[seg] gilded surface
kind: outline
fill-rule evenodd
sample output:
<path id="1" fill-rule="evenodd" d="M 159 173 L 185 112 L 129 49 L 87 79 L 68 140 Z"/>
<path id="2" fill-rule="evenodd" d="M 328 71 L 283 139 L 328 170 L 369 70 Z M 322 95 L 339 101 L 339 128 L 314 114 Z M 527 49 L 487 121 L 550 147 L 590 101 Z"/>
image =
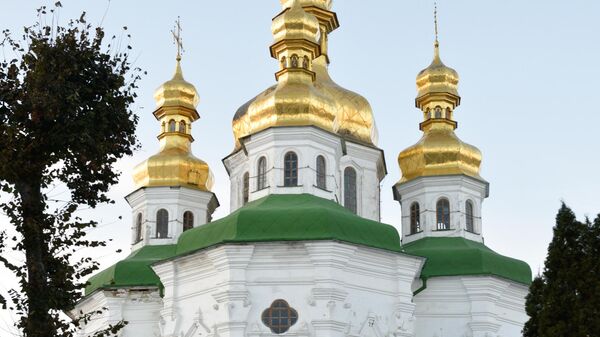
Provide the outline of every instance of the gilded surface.
<path id="1" fill-rule="evenodd" d="M 425 121 L 419 125 L 424 134 L 418 143 L 402 151 L 397 158 L 402 174 L 401 182 L 405 182 L 421 176 L 456 175 L 462 174 L 483 180 L 479 174 L 482 156 L 480 151 L 475 147 L 460 140 L 454 132 L 457 124 L 453 119 L 453 111 L 460 103 L 460 97 L 457 89 L 459 78 L 458 74 L 455 70 L 444 65 L 440 58 L 439 51 L 439 45 L 436 39 L 434 50 L 434 58 L 432 63 L 418 74 L 416 82 L 418 93 L 415 104 L 422 110 Z"/>
<path id="2" fill-rule="evenodd" d="M 337 133 L 346 138 L 371 145 L 377 145 L 377 131 L 370 105 L 365 98 L 336 84 L 328 74 L 327 37 L 329 32 L 339 26 L 335 13 L 328 11 L 332 1 L 305 0 L 287 1 L 281 0 L 283 7 L 291 6 L 274 19 L 272 28 L 277 48 L 271 48 L 272 55 L 280 60 L 282 55 L 288 57 L 293 54 L 310 56 L 310 63 L 307 69 L 314 73 L 314 77 L 305 76 L 292 69 L 283 69 L 275 75 L 279 82 L 264 91 L 240 107 L 234 117 L 232 124 L 236 149 L 240 147 L 239 139 L 273 126 L 296 126 L 307 125 L 316 126 L 330 132 Z M 306 42 L 313 42 L 317 36 L 313 32 L 315 16 L 320 28 L 319 55 L 305 53 L 309 46 L 299 46 L 296 37 L 303 34 L 310 37 Z M 300 33 L 297 28 L 303 26 L 304 33 Z M 295 30 L 292 34 L 284 30 Z M 299 9 L 304 13 L 300 16 Z M 309 20 L 306 15 L 314 18 Z M 285 21 L 292 20 L 291 24 Z"/>
<path id="3" fill-rule="evenodd" d="M 157 108 L 154 114 L 161 124 L 161 132 L 159 136 L 160 146 L 160 151 L 135 167 L 133 177 L 136 187 L 173 186 L 183 186 L 208 191 L 212 188 L 213 180 L 212 174 L 207 164 L 193 155 L 191 151 L 191 144 L 193 140 L 191 133 L 191 124 L 200 117 L 195 109 L 199 100 L 199 96 L 194 86 L 184 80 L 178 57 L 175 74 L 172 79 L 160 86 L 155 93 Z"/>

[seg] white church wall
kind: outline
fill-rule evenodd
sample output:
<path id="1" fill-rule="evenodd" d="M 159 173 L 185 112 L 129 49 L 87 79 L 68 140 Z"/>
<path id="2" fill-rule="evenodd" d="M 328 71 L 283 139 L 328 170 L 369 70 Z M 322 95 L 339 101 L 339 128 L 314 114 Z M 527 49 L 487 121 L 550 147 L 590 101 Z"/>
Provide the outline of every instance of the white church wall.
<path id="1" fill-rule="evenodd" d="M 524 309 L 525 298 L 528 287 L 505 279 L 489 276 L 457 276 L 455 277 L 438 277 L 429 279 L 425 289 L 414 297 L 416 322 L 415 336 L 435 336 L 439 337 L 448 336 L 471 337 L 516 337 L 521 336 L 521 330 L 527 319 Z"/>
<path id="2" fill-rule="evenodd" d="M 339 136 L 313 127 L 279 127 L 264 130 L 243 139 L 243 149 L 224 159 L 231 181 L 231 212 L 244 205 L 244 174 L 248 173 L 249 177 L 248 201 L 256 200 L 271 194 L 291 194 L 308 193 L 344 204 L 344 189 L 343 172 L 347 166 L 353 167 L 357 172 L 357 215 L 378 221 L 380 217 L 380 194 L 379 183 L 385 175 L 382 152 L 378 149 L 342 140 Z M 298 155 L 298 186 L 284 186 L 284 155 L 291 151 Z M 319 155 L 325 157 L 326 169 L 326 185 L 323 189 L 317 186 L 316 160 Z M 257 182 L 258 172 L 258 160 L 265 156 L 267 164 L 265 188 L 259 190 Z"/>

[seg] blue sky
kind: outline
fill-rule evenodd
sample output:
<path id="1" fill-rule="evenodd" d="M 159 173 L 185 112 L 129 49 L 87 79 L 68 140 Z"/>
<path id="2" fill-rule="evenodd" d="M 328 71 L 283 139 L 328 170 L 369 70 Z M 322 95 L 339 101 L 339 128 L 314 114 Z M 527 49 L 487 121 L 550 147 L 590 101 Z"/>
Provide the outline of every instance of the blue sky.
<path id="1" fill-rule="evenodd" d="M 527 261 L 535 272 L 542 266 L 557 211 L 562 199 L 582 218 L 600 213 L 600 156 L 598 84 L 600 69 L 597 65 L 600 1 L 523 1 L 515 0 L 493 1 L 439 0 L 440 45 L 443 62 L 459 71 L 462 105 L 454 112 L 459 124 L 457 133 L 463 140 L 477 146 L 483 153 L 482 176 L 490 182 L 490 197 L 483 203 L 483 231 L 486 244 L 496 251 Z M 101 22 L 109 34 L 120 34 L 122 25 L 128 27 L 136 65 L 149 72 L 140 83 L 136 108 L 140 116 L 138 135 L 143 147 L 134 156 L 119 163 L 118 167 L 123 173 L 121 181 L 110 193 L 118 202 L 113 206 L 103 206 L 88 214 L 102 221 L 102 227 L 92 232 L 95 236 L 114 239 L 110 249 L 92 252 L 105 264 L 123 257 L 125 253 L 114 253 L 115 248 L 129 248 L 130 210 L 123 197 L 133 190 L 131 168 L 158 150 L 158 125 L 151 113 L 154 108 L 153 91 L 171 76 L 174 66 L 175 48 L 169 31 L 177 16 L 181 17 L 185 51 L 182 64 L 186 79 L 196 85 L 202 98 L 198 109 L 202 119 L 194 124 L 194 154 L 209 163 L 216 177 L 215 191 L 221 204 L 215 217 L 226 215 L 229 209 L 229 179 L 220 160 L 233 150 L 231 119 L 238 106 L 273 83 L 277 66 L 267 50 L 271 42 L 270 21 L 281 9 L 278 0 L 184 1 L 64 0 L 60 18 L 62 23 L 86 10 L 92 23 Z M 382 221 L 394 225 L 400 223 L 400 207 L 392 198 L 391 186 L 401 177 L 396 158 L 400 151 L 418 141 L 421 114 L 414 106 L 416 73 L 430 63 L 433 49 L 433 2 L 419 0 L 394 1 L 337 0 L 334 5 L 342 26 L 330 36 L 331 75 L 340 85 L 364 95 L 371 103 L 379 129 L 380 147 L 384 149 L 389 173 L 382 185 Z M 35 20 L 35 8 L 52 2 L 33 0 L 22 1 L 2 0 L 0 27 L 18 31 Z"/>

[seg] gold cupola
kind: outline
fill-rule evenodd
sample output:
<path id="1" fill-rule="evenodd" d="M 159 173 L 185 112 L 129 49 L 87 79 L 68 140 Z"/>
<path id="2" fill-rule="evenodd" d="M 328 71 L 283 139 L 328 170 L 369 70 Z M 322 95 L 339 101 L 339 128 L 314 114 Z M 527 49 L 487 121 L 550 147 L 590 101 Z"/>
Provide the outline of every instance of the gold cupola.
<path id="1" fill-rule="evenodd" d="M 460 97 L 457 90 L 459 79 L 458 73 L 453 69 L 444 65 L 440 58 L 439 43 L 436 36 L 434 47 L 434 57 L 432 63 L 418 74 L 416 81 L 418 94 L 415 102 L 417 107 L 422 111 L 424 120 L 420 125 L 423 135 L 419 142 L 401 152 L 398 157 L 398 161 L 402 174 L 401 183 L 423 176 L 464 175 L 483 180 L 479 174 L 482 156 L 480 151 L 475 147 L 460 140 L 453 131 L 457 128 L 457 124 L 453 117 L 454 110 L 460 103 Z"/>
<path id="2" fill-rule="evenodd" d="M 364 97 L 340 86 L 333 81 L 328 72 L 329 57 L 327 51 L 329 34 L 340 26 L 336 13 L 331 11 L 331 0 L 280 0 L 284 10 L 273 22 L 273 31 L 276 42 L 271 48 L 272 56 L 280 60 L 282 70 L 276 75 L 279 83 L 267 89 L 240 107 L 235 114 L 232 124 L 237 149 L 240 145 L 239 139 L 273 124 L 273 105 L 283 108 L 288 104 L 299 103 L 298 107 L 306 111 L 308 105 L 313 107 L 307 110 L 320 111 L 296 115 L 285 122 L 281 120 L 280 125 L 287 123 L 294 125 L 315 125 L 327 131 L 336 133 L 347 139 L 370 145 L 377 145 L 377 132 L 370 104 Z M 310 61 L 310 70 L 314 74 L 312 85 L 302 86 L 295 84 L 290 86 L 289 80 L 282 84 L 280 77 L 289 58 L 282 54 L 277 58 L 278 43 L 284 45 L 282 34 L 291 35 L 295 33 L 310 34 L 304 37 L 316 42 L 315 21 L 310 18 L 310 24 L 303 24 L 300 29 L 295 29 L 292 22 L 305 22 L 307 16 L 315 17 L 319 34 L 319 53 Z M 291 46 L 289 39 L 285 45 Z M 267 117 L 266 121 L 258 118 Z M 298 18 L 292 20 L 293 14 Z M 291 17 L 286 17 L 286 13 Z"/>
<path id="3" fill-rule="evenodd" d="M 136 188 L 163 186 L 173 187 L 182 186 L 207 191 L 212 188 L 213 179 L 207 163 L 195 157 L 191 151 L 191 144 L 194 140 L 191 134 L 191 124 L 200 118 L 196 108 L 199 101 L 199 96 L 195 87 L 184 79 L 180 63 L 181 58 L 178 53 L 174 77 L 160 86 L 156 91 L 154 95 L 157 107 L 153 114 L 160 124 L 161 131 L 158 137 L 160 148 L 159 152 L 136 166 L 133 174 Z"/>
<path id="4" fill-rule="evenodd" d="M 319 30 L 319 21 L 315 16 L 305 11 L 301 6 L 299 0 L 293 0 L 291 5 L 273 19 L 272 30 L 274 41 L 270 48 L 271 56 L 278 60 L 280 70 L 274 75 L 278 83 L 254 98 L 239 109 L 233 121 L 233 130 L 236 142 L 236 149 L 240 147 L 239 139 L 271 127 L 290 126 L 314 126 L 330 132 L 335 132 L 335 105 L 329 96 L 325 95 L 314 86 L 315 76 L 313 69 L 313 62 L 321 53 L 317 38 Z"/>

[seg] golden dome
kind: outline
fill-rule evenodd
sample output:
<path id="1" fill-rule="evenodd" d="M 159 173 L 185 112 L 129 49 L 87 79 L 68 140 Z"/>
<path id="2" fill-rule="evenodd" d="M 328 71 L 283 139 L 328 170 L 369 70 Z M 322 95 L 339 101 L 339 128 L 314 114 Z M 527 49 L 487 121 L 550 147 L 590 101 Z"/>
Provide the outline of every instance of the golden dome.
<path id="1" fill-rule="evenodd" d="M 367 100 L 358 94 L 337 85 L 328 74 L 327 66 L 329 62 L 326 52 L 327 48 L 327 34 L 339 26 L 336 14 L 328 10 L 331 5 L 331 1 L 316 0 L 280 0 L 284 6 L 292 5 L 291 9 L 286 9 L 283 14 L 295 13 L 293 17 L 301 18 L 299 12 L 304 8 L 305 15 L 316 16 L 320 29 L 320 55 L 310 62 L 310 69 L 314 76 L 314 82 L 307 81 L 291 84 L 284 78 L 276 85 L 270 87 L 240 107 L 233 118 L 232 126 L 236 144 L 236 149 L 240 147 L 239 139 L 243 137 L 271 126 L 288 125 L 313 125 L 330 132 L 337 133 L 346 138 L 371 145 L 376 145 L 378 136 L 371 108 Z M 279 30 L 283 25 L 280 18 L 285 15 L 281 15 L 274 19 L 274 34 L 282 34 Z M 283 39 L 273 45 L 284 44 Z M 311 42 L 315 38 L 311 34 Z M 284 69 L 276 76 L 279 80 L 279 75 Z M 303 111 L 298 114 L 294 111 Z M 289 51 L 285 56 L 291 55 Z"/>
<path id="2" fill-rule="evenodd" d="M 175 73 L 172 79 L 162 84 L 155 92 L 154 96 L 157 107 L 178 106 L 182 106 L 191 109 L 195 109 L 199 102 L 199 95 L 194 85 L 184 80 L 179 60 L 177 60 L 176 69 Z"/>
<path id="3" fill-rule="evenodd" d="M 291 0 L 291 7 L 287 8 L 281 13 L 273 19 L 271 29 L 276 44 L 283 40 L 298 40 L 302 39 L 315 42 L 317 34 L 319 30 L 319 22 L 315 16 L 306 12 L 301 6 L 299 0 Z"/>
<path id="4" fill-rule="evenodd" d="M 298 0 L 299 4 L 303 7 L 306 7 L 313 6 L 326 10 L 331 10 L 332 0 Z M 280 2 L 283 8 L 287 8 L 291 7 L 292 3 L 295 0 L 280 0 Z"/>
<path id="5" fill-rule="evenodd" d="M 328 72 L 327 65 L 327 55 L 322 55 L 313 62 L 313 69 L 316 75 L 315 87 L 329 96 L 335 104 L 336 118 L 336 133 L 348 139 L 371 145 L 377 145 L 378 139 L 378 135 L 372 110 L 370 104 L 363 96 L 342 87 L 335 83 L 331 78 Z"/>
<path id="6" fill-rule="evenodd" d="M 453 119 L 453 111 L 460 103 L 460 97 L 457 90 L 459 79 L 458 73 L 453 69 L 444 65 L 439 56 L 439 45 L 436 38 L 434 50 L 434 59 L 430 66 L 420 72 L 417 77 L 417 87 L 418 93 L 415 104 L 423 111 L 424 121 L 420 124 L 420 128 L 424 133 L 418 143 L 402 151 L 397 158 L 402 174 L 401 183 L 423 176 L 458 175 L 466 175 L 482 180 L 479 173 L 482 156 L 480 151 L 476 147 L 459 140 L 454 131 L 458 125 Z"/>
<path id="7" fill-rule="evenodd" d="M 160 151 L 135 167 L 133 176 L 136 187 L 175 186 L 182 186 L 207 191 L 211 190 L 213 183 L 213 178 L 207 163 L 195 157 L 191 151 L 191 144 L 193 140 L 191 133 L 191 124 L 200 117 L 195 109 L 200 98 L 194 86 L 183 79 L 179 58 L 178 56 L 175 74 L 172 79 L 166 82 L 157 89 L 154 96 L 158 107 L 153 113 L 161 125 L 161 132 L 158 137 L 160 144 Z"/>
<path id="8" fill-rule="evenodd" d="M 418 143 L 402 151 L 398 157 L 398 162 L 401 169 L 402 175 L 400 182 L 405 182 L 423 176 L 456 175 L 462 174 L 482 180 L 479 174 L 479 170 L 482 157 L 481 152 L 475 147 L 460 140 L 453 131 L 453 124 L 440 122 L 438 123 L 431 123 L 423 128 L 424 134 Z"/>

